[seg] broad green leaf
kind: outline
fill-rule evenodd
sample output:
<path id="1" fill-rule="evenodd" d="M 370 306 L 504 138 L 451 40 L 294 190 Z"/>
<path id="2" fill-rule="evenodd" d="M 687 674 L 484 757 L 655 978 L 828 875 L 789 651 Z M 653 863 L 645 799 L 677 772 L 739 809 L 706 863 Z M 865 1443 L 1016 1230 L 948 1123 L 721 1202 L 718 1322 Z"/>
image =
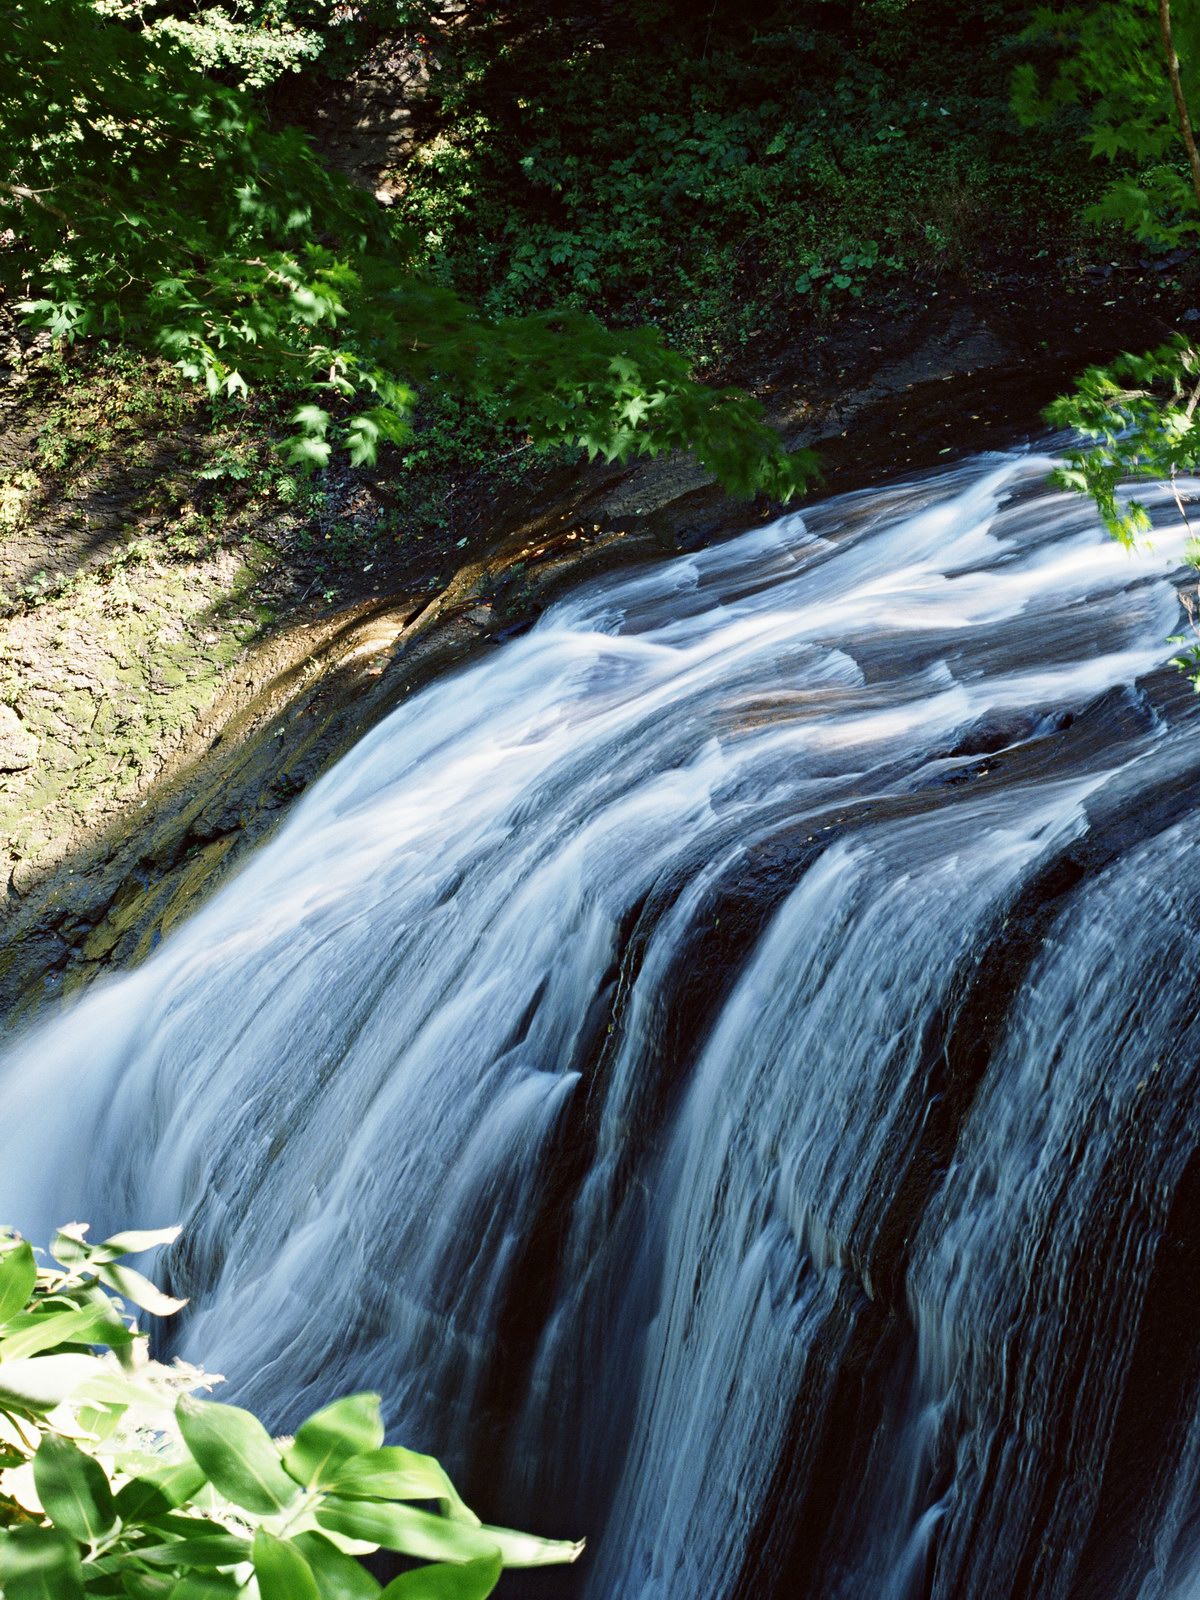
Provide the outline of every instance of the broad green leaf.
<path id="1" fill-rule="evenodd" d="M 191 1458 L 185 1461 L 166 1464 L 159 1470 L 146 1470 L 122 1486 L 116 1497 L 116 1509 L 123 1523 L 136 1523 L 161 1516 L 193 1499 L 207 1481 L 204 1470 Z"/>
<path id="2" fill-rule="evenodd" d="M 97 1357 L 80 1354 L 53 1354 L 0 1364 L 0 1400 L 18 1404 L 32 1410 L 48 1410 L 78 1390 L 88 1379 L 105 1373 L 106 1369 Z"/>
<path id="3" fill-rule="evenodd" d="M 306 403 L 295 410 L 291 420 L 308 434 L 324 436 L 331 421 L 330 414 L 322 408 L 312 403 Z"/>
<path id="4" fill-rule="evenodd" d="M 424 1567 L 400 1576 L 387 1585 L 380 1600 L 483 1600 L 493 1592 L 501 1574 L 502 1564 L 499 1552 L 460 1564 L 440 1564 Z"/>
<path id="5" fill-rule="evenodd" d="M 100 1362 L 99 1370 L 82 1385 L 72 1398 L 80 1402 L 125 1407 L 138 1406 L 147 1410 L 171 1414 L 174 1410 L 170 1393 L 132 1374 L 115 1371 Z"/>
<path id="6" fill-rule="evenodd" d="M 90 1225 L 86 1223 L 70 1223 L 57 1230 L 51 1245 L 51 1252 L 56 1259 L 65 1266 L 78 1266 L 90 1260 L 91 1248 L 85 1239 Z"/>
<path id="7" fill-rule="evenodd" d="M 117 1527 L 118 1514 L 109 1482 L 100 1464 L 68 1440 L 51 1435 L 45 1435 L 33 1459 L 33 1473 L 37 1493 L 48 1516 L 56 1526 L 85 1544 L 98 1544 Z"/>
<path id="8" fill-rule="evenodd" d="M 112 1345 L 131 1342 L 133 1336 L 121 1321 L 113 1305 L 110 1301 L 107 1305 L 92 1305 L 73 1311 L 56 1309 L 44 1312 L 13 1333 L 0 1341 L 0 1364 L 29 1357 L 60 1345 L 78 1343 Z"/>
<path id="9" fill-rule="evenodd" d="M 445 1471 L 434 1458 L 392 1446 L 364 1452 L 353 1457 L 339 1469 L 329 1485 L 334 1494 L 350 1498 L 407 1499 L 436 1500 L 441 1502 L 446 1515 L 477 1526 L 480 1520 L 462 1501 Z"/>
<path id="10" fill-rule="evenodd" d="M 284 1454 L 284 1466 L 296 1481 L 307 1487 L 328 1487 L 337 1473 L 352 1457 L 379 1447 L 385 1438 L 378 1394 L 361 1393 L 342 1398 L 312 1415 L 299 1428 L 292 1444 Z"/>
<path id="11" fill-rule="evenodd" d="M 505 1566 L 526 1567 L 573 1562 L 583 1550 L 583 1544 L 547 1540 L 509 1530 L 485 1525 L 476 1527 L 399 1504 L 330 1498 L 316 1509 L 316 1518 L 320 1526 L 425 1560 L 438 1561 L 465 1561 L 499 1552 Z"/>
<path id="12" fill-rule="evenodd" d="M 5 1600 L 81 1600 L 84 1594 L 78 1550 L 74 1540 L 54 1529 L 27 1527 L 0 1532 L 0 1584 Z"/>
<path id="13" fill-rule="evenodd" d="M 291 1542 L 301 1551 L 314 1575 L 323 1600 L 378 1600 L 382 1587 L 357 1560 L 341 1551 L 331 1540 L 319 1533 L 310 1531 L 295 1535 Z"/>
<path id="14" fill-rule="evenodd" d="M 316 469 L 326 466 L 331 458 L 332 448 L 328 441 L 322 438 L 299 435 L 287 440 L 283 447 L 285 459 L 290 463 L 308 469 Z"/>
<path id="15" fill-rule="evenodd" d="M 253 1542 L 253 1565 L 262 1600 L 323 1600 L 312 1571 L 302 1553 L 293 1545 L 259 1528 Z"/>
<path id="16" fill-rule="evenodd" d="M 97 1263 L 110 1262 L 125 1255 L 140 1253 L 155 1247 L 172 1243 L 180 1234 L 181 1228 L 177 1225 L 166 1228 L 151 1230 L 129 1230 L 107 1238 L 92 1249 L 92 1260 Z"/>
<path id="17" fill-rule="evenodd" d="M 249 1559 L 251 1554 L 251 1545 L 249 1541 L 227 1533 L 200 1534 L 193 1539 L 182 1539 L 138 1547 L 138 1558 L 156 1565 L 207 1568 L 233 1567 Z"/>
<path id="18" fill-rule="evenodd" d="M 159 1574 L 130 1571 L 123 1576 L 123 1585 L 125 1592 L 135 1600 L 174 1600 L 176 1579 Z"/>
<path id="19" fill-rule="evenodd" d="M 186 1446 L 216 1488 L 236 1504 L 265 1515 L 283 1508 L 299 1493 L 295 1482 L 284 1470 L 277 1448 L 260 1421 L 250 1413 L 234 1406 L 200 1400 L 184 1395 L 177 1404 L 176 1415 Z"/>
<path id="20" fill-rule="evenodd" d="M 231 1575 L 219 1573 L 198 1573 L 190 1573 L 181 1580 L 175 1579 L 175 1586 L 171 1591 L 171 1600 L 232 1600 L 236 1596 L 246 1597 L 247 1593 L 246 1587 Z"/>
<path id="21" fill-rule="evenodd" d="M 31 1246 L 26 1241 L 22 1241 L 13 1248 L 0 1255 L 0 1325 L 5 1324 L 25 1308 L 33 1292 L 37 1276 L 36 1263 Z"/>
<path id="22" fill-rule="evenodd" d="M 121 1575 L 125 1590 L 135 1600 L 233 1600 L 234 1596 L 245 1595 L 246 1589 L 231 1575 L 216 1573 L 194 1573 L 182 1576 L 126 1571 Z"/>
<path id="23" fill-rule="evenodd" d="M 131 1268 L 110 1263 L 98 1265 L 98 1274 L 102 1282 L 126 1299 L 160 1317 L 170 1316 L 185 1306 L 187 1301 L 166 1295 L 143 1275 Z"/>

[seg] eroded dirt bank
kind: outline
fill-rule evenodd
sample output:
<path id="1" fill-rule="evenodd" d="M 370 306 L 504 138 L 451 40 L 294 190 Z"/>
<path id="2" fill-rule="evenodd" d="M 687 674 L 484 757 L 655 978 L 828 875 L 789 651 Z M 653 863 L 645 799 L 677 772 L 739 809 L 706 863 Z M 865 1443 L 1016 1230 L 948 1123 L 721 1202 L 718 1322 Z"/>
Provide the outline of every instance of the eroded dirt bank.
<path id="1" fill-rule="evenodd" d="M 0 444 L 0 581 L 9 592 L 48 571 L 60 576 L 0 620 L 0 845 L 6 882 L 6 933 L 0 961 L 0 1005 L 12 1028 L 109 967 L 140 960 L 281 817 L 289 801 L 390 708 L 430 678 L 531 623 L 555 591 L 588 571 L 696 545 L 777 511 L 729 501 L 684 460 L 627 469 L 557 469 L 532 477 L 509 505 L 475 499 L 441 537 L 359 539 L 330 582 L 327 552 L 272 526 L 271 518 L 234 542 L 180 539 L 180 516 L 165 512 L 162 486 L 186 438 L 186 422 L 169 415 L 156 438 L 144 413 L 134 417 L 119 468 L 66 483 L 28 469 L 38 439 L 17 385 L 8 391 L 8 425 Z M 952 288 L 850 320 L 787 350 L 757 352 L 738 376 L 760 394 L 793 443 L 819 443 L 831 493 L 1035 431 L 1039 410 L 1085 362 L 1153 342 L 1165 332 L 1149 277 L 1116 308 L 1108 284 L 1080 275 L 1071 294 L 1020 272 L 980 290 Z M 346 515 L 369 524 L 388 489 L 346 481 Z"/>

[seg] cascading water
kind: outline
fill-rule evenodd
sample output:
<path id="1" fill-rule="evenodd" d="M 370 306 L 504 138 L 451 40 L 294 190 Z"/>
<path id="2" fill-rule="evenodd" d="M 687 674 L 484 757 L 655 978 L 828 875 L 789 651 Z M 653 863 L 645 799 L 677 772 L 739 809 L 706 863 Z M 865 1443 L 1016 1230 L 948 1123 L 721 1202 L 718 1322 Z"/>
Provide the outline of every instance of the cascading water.
<path id="1" fill-rule="evenodd" d="M 491 1516 L 590 1541 L 579 1569 L 534 1574 L 510 1592 L 604 1600 L 860 1600 L 1179 1600 L 1200 1595 L 1200 1031 L 1190 989 L 1200 961 L 1200 736 L 1187 687 L 1164 663 L 1180 606 L 1171 580 L 1186 534 L 1164 489 L 1154 552 L 1131 556 L 1103 537 L 1084 503 L 1046 488 L 1047 459 L 1022 454 L 976 460 L 917 482 L 833 501 L 713 548 L 582 588 L 520 639 L 398 708 L 299 804 L 281 833 L 141 969 L 106 985 L 18 1044 L 0 1070 L 0 1214 L 35 1237 L 78 1215 L 102 1229 L 183 1221 L 186 1235 L 158 1269 L 193 1300 L 172 1339 L 279 1426 L 346 1389 L 381 1389 L 395 1436 L 441 1456 Z"/>

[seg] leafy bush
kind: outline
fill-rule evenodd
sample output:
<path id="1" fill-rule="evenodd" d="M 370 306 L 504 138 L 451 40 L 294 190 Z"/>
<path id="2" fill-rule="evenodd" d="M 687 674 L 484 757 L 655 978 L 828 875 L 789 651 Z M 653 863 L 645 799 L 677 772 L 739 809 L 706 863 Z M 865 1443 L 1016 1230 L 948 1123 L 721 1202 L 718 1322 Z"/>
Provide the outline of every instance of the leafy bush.
<path id="1" fill-rule="evenodd" d="M 1200 234 L 1200 161 L 1193 129 L 1193 95 L 1200 63 L 1200 15 L 1194 7 L 1182 6 L 1174 17 L 1168 0 L 1100 0 L 1095 5 L 1040 8 L 1023 39 L 1040 57 L 1021 66 L 1014 76 L 1013 101 L 1022 121 L 1070 130 L 1110 167 L 1109 181 L 1091 213 L 1095 219 L 1116 222 L 1154 249 L 1165 251 Z M 1093 497 L 1111 533 L 1128 543 L 1150 528 L 1145 507 L 1117 494 L 1124 479 L 1171 478 L 1200 464 L 1200 351 L 1192 338 L 1180 334 L 1144 355 L 1123 355 L 1106 367 L 1091 368 L 1047 412 L 1048 421 L 1085 435 L 1086 447 L 1070 452 L 1059 482 Z"/>
<path id="2" fill-rule="evenodd" d="M 1047 162 L 1045 145 L 1018 140 L 997 57 L 1012 47 L 1013 7 L 1006 4 L 815 3 L 804 8 L 768 3 L 715 8 L 614 0 L 607 6 L 478 8 L 439 46 L 430 92 L 434 129 L 398 177 L 398 211 L 422 243 L 424 263 L 496 315 L 564 302 L 617 322 L 652 320 L 692 354 L 720 359 L 764 327 L 784 328 L 791 312 L 834 311 L 854 295 L 896 286 L 905 272 L 931 269 L 1009 241 L 1028 250 L 1031 235 L 1072 214 L 1080 180 L 1075 158 Z"/>
<path id="3" fill-rule="evenodd" d="M 0 154 L 10 178 L 0 183 L 0 278 L 30 319 L 61 340 L 98 335 L 142 345 L 165 356 L 214 395 L 237 399 L 259 384 L 297 396 L 289 457 L 297 465 L 324 466 L 339 442 L 355 464 L 374 462 L 380 444 L 404 439 L 416 387 L 437 385 L 490 408 L 542 445 L 575 444 L 609 460 L 687 447 L 733 491 L 788 498 L 806 483 L 811 462 L 787 455 L 754 402 L 730 390 L 711 391 L 691 380 L 687 359 L 667 349 L 652 328 L 614 334 L 578 310 L 486 321 L 452 291 L 415 275 L 410 237 L 390 229 L 379 206 L 321 163 L 301 132 L 270 129 L 246 94 L 211 81 L 188 52 L 162 30 L 138 34 L 99 14 L 88 0 L 11 0 L 0 41 Z"/>
<path id="4" fill-rule="evenodd" d="M 122 1301 L 168 1316 L 182 1306 L 129 1266 L 126 1257 L 176 1238 L 179 1229 L 127 1233 L 90 1245 L 85 1225 L 71 1225 L 55 1234 L 52 1263 L 40 1266 L 29 1244 L 10 1231 L 0 1233 L 0 1592 L 4 1600 L 81 1600 L 85 1596 L 121 1596 L 139 1600 L 370 1600 L 480 1600 L 492 1592 L 503 1568 L 575 1561 L 583 1547 L 482 1525 L 433 1458 L 385 1444 L 379 1396 L 361 1393 L 336 1401 L 305 1420 L 292 1440 L 273 1440 L 255 1416 L 239 1408 L 197 1398 L 192 1391 L 219 1381 L 179 1362 L 170 1367 L 148 1358 L 147 1343 Z M 383 1588 L 354 1558 L 382 1548 L 425 1562 Z"/>
<path id="5" fill-rule="evenodd" d="M 287 71 L 298 72 L 322 53 L 324 41 L 321 31 L 294 25 L 281 5 L 254 6 L 248 16 L 237 15 L 243 9 L 235 0 L 233 13 L 220 5 L 196 6 L 191 15 L 178 15 L 176 10 L 166 10 L 155 0 L 93 0 L 99 12 L 142 27 L 148 32 L 167 35 L 189 52 L 205 70 L 227 74 L 241 88 L 262 88 Z"/>

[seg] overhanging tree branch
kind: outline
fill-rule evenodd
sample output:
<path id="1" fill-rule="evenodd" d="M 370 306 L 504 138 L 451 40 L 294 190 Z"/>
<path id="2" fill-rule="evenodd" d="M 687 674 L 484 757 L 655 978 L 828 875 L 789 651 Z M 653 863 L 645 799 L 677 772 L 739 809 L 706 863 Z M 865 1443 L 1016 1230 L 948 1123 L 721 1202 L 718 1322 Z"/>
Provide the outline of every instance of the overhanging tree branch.
<path id="1" fill-rule="evenodd" d="M 1200 157 L 1181 80 L 1180 64 L 1173 40 L 1170 11 L 1170 0 L 1158 0 L 1159 27 L 1166 59 L 1167 70 L 1182 138 L 1189 164 L 1192 184 L 1198 204 L 1200 204 Z"/>

